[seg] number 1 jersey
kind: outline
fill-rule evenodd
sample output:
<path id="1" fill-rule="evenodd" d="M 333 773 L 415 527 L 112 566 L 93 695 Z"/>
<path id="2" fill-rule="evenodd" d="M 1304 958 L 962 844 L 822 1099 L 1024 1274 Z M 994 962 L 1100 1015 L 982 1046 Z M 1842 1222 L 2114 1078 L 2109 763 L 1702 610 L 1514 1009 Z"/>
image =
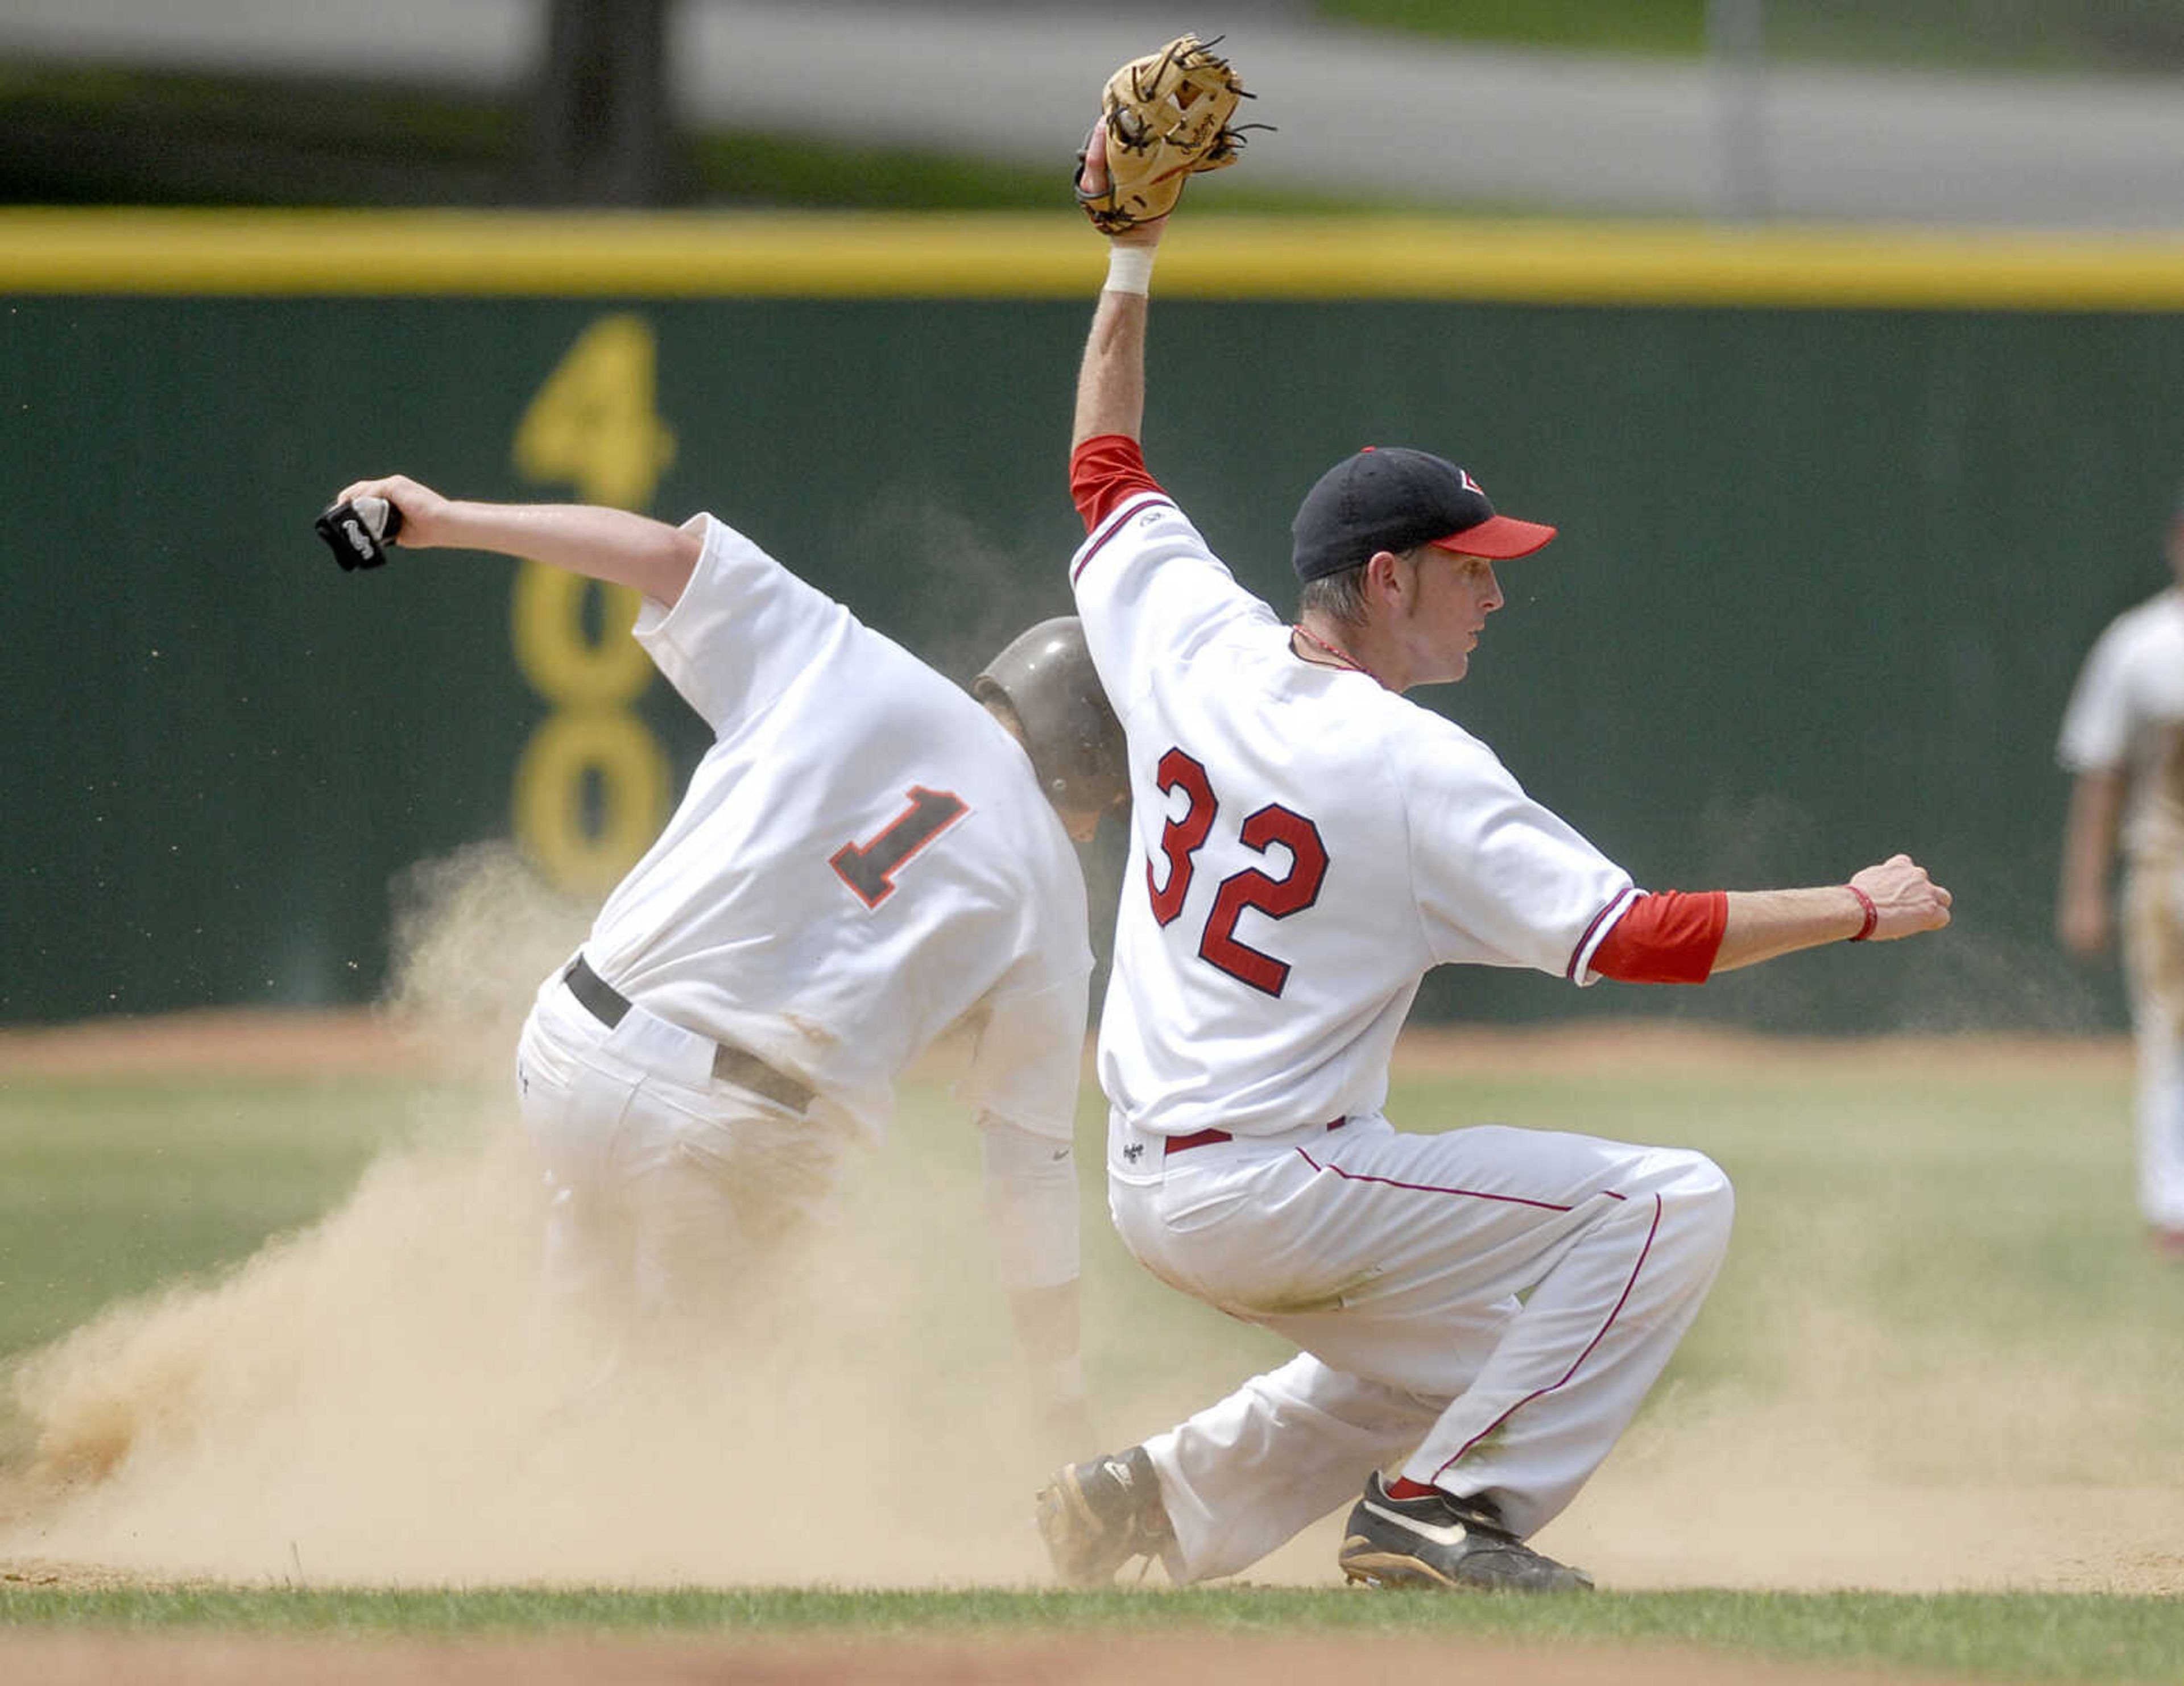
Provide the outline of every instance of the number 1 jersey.
<path id="1" fill-rule="evenodd" d="M 787 570 L 746 537 L 708 515 L 693 518 L 704 549 L 689 585 L 671 609 L 647 599 L 634 631 L 656 665 L 716 735 L 660 837 L 604 904 L 585 950 L 600 974 L 683 1028 L 737 1044 L 807 1080 L 875 1129 L 888 1115 L 892 1081 L 920 1052 L 961 1021 L 978 1032 L 968 1100 L 1031 1132 L 1067 1140 L 1071 1133 L 1092 963 L 1083 879 L 1073 847 L 1017 740 L 966 692 Z"/>

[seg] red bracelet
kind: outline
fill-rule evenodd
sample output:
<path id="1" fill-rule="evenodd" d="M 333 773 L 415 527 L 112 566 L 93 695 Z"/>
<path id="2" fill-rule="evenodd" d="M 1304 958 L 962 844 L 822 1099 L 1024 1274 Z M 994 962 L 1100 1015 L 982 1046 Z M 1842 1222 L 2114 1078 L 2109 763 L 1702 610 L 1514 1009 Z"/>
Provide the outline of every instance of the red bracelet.
<path id="1" fill-rule="evenodd" d="M 1847 884 L 1844 887 L 1855 897 L 1864 910 L 1864 921 L 1859 931 L 1847 940 L 1852 942 L 1863 942 L 1870 938 L 1877 925 L 1879 918 L 1876 904 L 1867 893 L 1854 884 Z"/>

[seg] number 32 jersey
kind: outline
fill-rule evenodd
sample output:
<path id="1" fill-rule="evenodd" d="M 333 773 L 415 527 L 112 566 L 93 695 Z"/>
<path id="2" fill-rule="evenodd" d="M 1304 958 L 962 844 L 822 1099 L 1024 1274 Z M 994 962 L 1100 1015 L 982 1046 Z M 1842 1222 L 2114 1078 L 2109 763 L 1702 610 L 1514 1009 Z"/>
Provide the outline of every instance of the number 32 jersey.
<path id="1" fill-rule="evenodd" d="M 1084 883 L 1075 850 L 1017 740 L 972 697 L 710 515 L 699 515 L 703 553 L 688 586 L 671 609 L 647 599 L 634 630 L 657 666 L 716 733 L 681 803 L 654 846 L 604 903 L 584 951 L 600 975 L 682 1027 L 740 1046 L 809 1082 L 876 1131 L 889 1115 L 892 1080 L 923 1049 L 961 1021 L 978 1031 L 969 1101 L 1032 1132 L 1067 1140 L 1072 1129 L 1092 964 Z"/>
<path id="2" fill-rule="evenodd" d="M 1091 654 L 1128 736 L 1134 814 L 1098 1056 L 1101 1087 L 1128 1126 L 1156 1134 L 1270 1133 L 1383 1107 L 1395 1040 L 1426 970 L 1447 962 L 1530 967 L 1589 982 L 1591 955 L 1635 894 L 1631 878 L 1554 814 L 1530 799 L 1487 747 L 1451 721 L 1385 690 L 1364 673 L 1310 665 L 1292 653 L 1290 627 L 1239 585 L 1164 493 L 1129 497 L 1097 525 L 1072 561 L 1072 577 Z"/>

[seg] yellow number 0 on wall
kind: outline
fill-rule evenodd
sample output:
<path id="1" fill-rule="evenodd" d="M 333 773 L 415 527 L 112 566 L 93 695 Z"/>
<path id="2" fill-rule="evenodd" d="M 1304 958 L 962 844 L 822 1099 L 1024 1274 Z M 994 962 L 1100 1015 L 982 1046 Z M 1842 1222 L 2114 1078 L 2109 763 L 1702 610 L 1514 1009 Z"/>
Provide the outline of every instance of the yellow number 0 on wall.
<path id="1" fill-rule="evenodd" d="M 627 635 L 638 606 L 638 593 L 526 560 L 515 578 L 510 632 L 517 665 L 534 689 L 554 706 L 526 744 L 515 769 L 512 806 L 517 839 L 557 886 L 591 893 L 612 886 L 651 843 L 667 812 L 668 771 L 664 750 L 631 706 L 648 687 L 654 671 L 643 649 Z M 674 436 L 656 413 L 656 344 L 650 325 L 634 314 L 612 314 L 595 321 L 579 336 L 532 401 L 518 426 L 512 449 L 516 470 L 528 480 L 571 484 L 580 501 L 643 509 L 674 454 Z"/>

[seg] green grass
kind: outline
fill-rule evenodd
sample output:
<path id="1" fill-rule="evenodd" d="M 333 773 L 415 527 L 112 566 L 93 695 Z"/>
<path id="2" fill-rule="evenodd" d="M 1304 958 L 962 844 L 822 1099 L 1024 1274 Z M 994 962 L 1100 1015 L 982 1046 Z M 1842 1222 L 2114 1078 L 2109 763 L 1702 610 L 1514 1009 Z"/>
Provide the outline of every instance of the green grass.
<path id="1" fill-rule="evenodd" d="M 1721 1283 L 1631 1435 L 1633 1444 L 1685 1429 L 1694 1403 L 1732 1397 L 1762 1412 L 1836 1371 L 1892 1405 L 1883 1422 L 1835 1424 L 1884 1477 L 1905 1482 L 2184 1485 L 2184 1415 L 2173 1408 L 2184 1322 L 2184 1276 L 2146 1249 L 2131 1204 L 2126 1078 L 2116 1069 L 2044 1072 L 1940 1057 L 1926 1068 L 1865 1070 L 1854 1049 L 1825 1066 L 1400 1079 L 1389 1110 L 1411 1128 L 1500 1121 L 1698 1146 L 1727 1166 L 1739 1186 L 1739 1230 Z M 305 1578 L 289 1585 L 149 1585 L 0 1580 L 0 1625 L 365 1635 L 1019 1635 L 1084 1632 L 1465 1635 L 1544 1644 L 1685 1644 L 1736 1652 L 2023 1681 L 2172 1681 L 2184 1649 L 2184 1600 L 2085 1594 L 1664 1592 L 1548 1601 L 1407 1599 L 1267 1586 L 1089 1595 L 1019 1589 L 347 1589 Z M 390 1079 L 362 1082 L 6 1082 L 0 1100 L 0 1355 L 20 1351 L 180 1275 L 206 1278 L 340 1203 L 382 1146 L 415 1140 L 476 1097 Z M 937 1367 L 975 1375 L 1006 1354 L 1006 1338 L 978 1233 L 978 1155 L 956 1108 L 935 1088 L 907 1092 L 894 1138 L 850 1194 L 851 1228 L 872 1233 L 922 1297 L 905 1305 Z M 1088 1359 L 1096 1415 L 1125 1436 L 1145 1433 L 1287 1353 L 1282 1343 L 1184 1299 L 1138 1270 L 1113 1239 L 1095 1175 L 1084 1186 Z M 2019 1434 L 2010 1395 L 2065 1406 L 2077 1438 Z M 1079 1133 L 1087 1169 L 1099 1164 L 1100 1106 L 1087 1095 Z"/>
<path id="2" fill-rule="evenodd" d="M 1728 1265 L 1669 1374 L 1691 1386 L 1808 1387 L 1814 1317 L 1841 1318 L 1859 1345 L 1844 1359 L 1876 1366 L 1875 1389 L 1909 1383 L 1940 1357 L 1997 1375 L 2047 1376 L 2102 1412 L 2109 1438 L 2075 1446 L 2052 1440 L 2027 1449 L 2021 1473 L 2067 1480 L 2149 1470 L 2184 1479 L 2184 1422 L 2154 1375 L 2176 1376 L 2184 1349 L 2184 1279 L 2149 1252 L 2132 1202 L 2126 1079 L 1952 1068 L 1864 1077 L 1854 1057 L 1814 1072 L 1695 1074 L 1668 1082 L 1585 1076 L 1470 1085 L 1453 1104 L 1446 1088 L 1399 1083 L 1390 1115 L 1412 1123 L 1501 1121 L 1701 1148 L 1731 1174 L 1740 1211 Z M 1958 1477 L 1971 1458 L 1936 1424 L 1869 1449 L 1908 1477 Z"/>
<path id="3" fill-rule="evenodd" d="M 1741 1212 L 1730 1263 L 1671 1374 L 1697 1380 L 1763 1372 L 1781 1355 L 1780 1317 L 1791 1301 L 1833 1300 L 1875 1321 L 1886 1338 L 1913 1343 L 1945 1330 L 2006 1360 L 2026 1352 L 2120 1368 L 2148 1329 L 2170 1327 L 2184 1310 L 2184 1283 L 2146 1253 L 2131 1208 L 2126 1080 L 1983 1076 L 1975 1069 L 1864 1081 L 1852 1064 L 1818 1074 L 1696 1073 L 1634 1082 L 1607 1073 L 1449 1082 L 1399 1078 L 1388 1110 L 1407 1128 L 1501 1122 L 1695 1146 L 1713 1154 L 1737 1182 Z M 171 1083 L 16 1079 L 0 1083 L 0 1358 L 55 1337 L 110 1301 L 240 1261 L 267 1238 L 329 1210 L 382 1146 L 415 1136 L 435 1106 L 460 1100 L 401 1080 Z M 1097 1174 L 1084 1186 L 1089 1334 L 1097 1374 L 1117 1399 L 1160 1388 L 1180 1370 L 1249 1372 L 1285 1349 L 1270 1336 L 1201 1311 L 1135 1268 L 1108 1231 Z M 944 1096 L 913 1090 L 887 1155 L 853 1189 L 853 1222 L 887 1232 L 910 1272 L 932 1277 L 944 1292 L 979 1293 L 983 1260 L 948 1225 L 920 1221 L 928 1208 L 957 1206 L 976 1225 L 976 1155 L 944 1152 L 962 1128 Z M 1079 1132 L 1088 1173 L 1100 1163 L 1097 1100 L 1088 1096 Z M 999 1337 L 974 1327 L 958 1335 L 967 1362 L 986 1356 Z M 891 1211 L 883 1196 L 914 1180 L 919 1197 Z"/>
<path id="4" fill-rule="evenodd" d="M 2172 1682 L 2184 1645 L 2184 1604 L 2159 1598 L 1685 1593 L 1543 1600 L 1493 1598 L 1441 1599 L 1268 1589 L 1095 1594 L 993 1590 L 909 1593 L 833 1589 L 619 1592 L 480 1589 L 458 1592 L 201 1589 L 81 1591 L 0 1587 L 0 1623 L 136 1631 L 187 1629 L 352 1639 L 525 1636 L 762 1638 L 811 1634 L 844 1639 L 1199 1633 L 1274 1639 L 1301 1630 L 1369 1639 L 1465 1637 L 1525 1644 L 1683 1644 L 1741 1654 L 2029 1682 Z"/>
<path id="5" fill-rule="evenodd" d="M 144 1292 L 177 1276 L 209 1272 L 247 1257 L 271 1233 L 315 1219 L 349 1188 L 376 1149 L 414 1122 L 416 1087 L 388 1080 L 266 1082 L 31 1080 L 0 1079 L 0 1357 L 53 1338 L 81 1322 L 108 1300 Z"/>

